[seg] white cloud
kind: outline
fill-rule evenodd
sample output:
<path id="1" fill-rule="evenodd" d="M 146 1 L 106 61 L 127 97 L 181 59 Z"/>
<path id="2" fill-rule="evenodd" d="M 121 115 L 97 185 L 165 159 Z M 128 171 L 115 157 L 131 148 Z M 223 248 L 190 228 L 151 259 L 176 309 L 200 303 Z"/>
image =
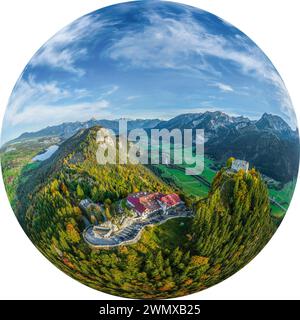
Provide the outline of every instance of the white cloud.
<path id="1" fill-rule="evenodd" d="M 87 49 L 79 46 L 81 40 L 87 41 L 93 36 L 95 32 L 99 32 L 106 23 L 103 21 L 96 20 L 93 15 L 88 15 L 77 20 L 64 28 L 51 38 L 35 55 L 29 63 L 33 66 L 44 65 L 59 69 L 79 75 L 83 75 L 85 72 L 83 69 L 76 66 L 76 60 L 84 58 L 87 54 Z"/>
<path id="2" fill-rule="evenodd" d="M 111 59 L 124 62 L 125 67 L 161 68 L 165 68 L 177 70 L 187 70 L 200 73 L 204 72 L 207 80 L 209 74 L 213 80 L 220 79 L 222 75 L 207 61 L 207 58 L 212 57 L 227 61 L 233 64 L 237 69 L 241 73 L 272 85 L 277 89 L 276 98 L 279 102 L 281 106 L 281 110 L 290 119 L 290 123 L 295 127 L 295 117 L 293 108 L 288 94 L 282 80 L 272 64 L 259 48 L 250 43 L 246 37 L 238 35 L 235 37 L 226 37 L 218 34 L 214 34 L 210 32 L 190 15 L 188 13 L 175 18 L 169 17 L 163 17 L 156 13 L 145 16 L 149 21 L 149 25 L 136 31 L 132 31 L 128 32 L 108 49 L 107 53 Z M 222 90 L 228 92 L 233 90 L 229 85 L 224 85 L 220 82 L 218 87 Z"/>
<path id="3" fill-rule="evenodd" d="M 125 59 L 133 66 L 149 68 L 154 67 L 158 67 L 179 69 L 189 67 L 189 55 L 192 49 L 193 51 L 198 40 L 197 34 L 203 32 L 202 28 L 198 25 L 194 23 L 191 24 L 187 21 L 181 21 L 169 18 L 164 18 L 155 13 L 147 15 L 150 24 L 139 31 L 129 31 L 121 39 L 116 42 L 107 50 L 107 54 L 114 60 Z M 199 61 L 198 66 L 201 70 L 202 63 L 204 65 L 206 61 Z M 182 59 L 186 55 L 186 60 Z"/>
<path id="4" fill-rule="evenodd" d="M 268 74 L 275 71 L 271 64 L 258 48 L 249 45 L 244 37 L 229 38 L 219 35 L 210 33 L 205 27 L 188 14 L 174 18 L 160 16 L 156 12 L 146 16 L 149 20 L 149 25 L 137 31 L 129 31 L 120 39 L 116 42 L 107 50 L 107 54 L 114 60 L 124 60 L 134 66 L 148 68 L 154 68 L 152 67 L 175 69 L 202 70 L 212 73 L 220 73 L 212 67 L 212 64 L 206 61 L 208 57 L 214 57 L 225 60 L 231 61 L 245 73 L 256 73 L 260 76 L 268 79 L 273 78 L 273 74 Z"/>
<path id="5" fill-rule="evenodd" d="M 156 67 L 173 69 L 204 70 L 212 73 L 217 72 L 210 63 L 206 61 L 209 56 L 231 61 L 241 68 L 242 72 L 249 73 L 254 72 L 264 77 L 269 78 L 268 73 L 274 69 L 265 57 L 257 48 L 250 47 L 246 42 L 245 38 L 241 37 L 227 39 L 221 35 L 212 34 L 202 25 L 188 14 L 174 18 L 160 16 L 156 12 L 146 16 L 149 20 L 149 25 L 137 31 L 128 31 L 122 38 L 116 42 L 107 50 L 107 54 L 114 60 L 124 59 L 128 64 L 128 62 L 133 66 L 148 68 Z M 244 50 L 238 50 L 236 46 L 243 47 Z"/>
<path id="6" fill-rule="evenodd" d="M 102 115 L 102 110 L 108 107 L 109 103 L 106 99 L 102 98 L 96 101 L 90 102 L 77 102 L 81 99 L 91 97 L 89 91 L 83 88 L 67 89 L 61 88 L 57 82 L 37 82 L 31 75 L 28 80 L 22 79 L 18 82 L 11 96 L 5 116 L 4 122 L 7 129 L 16 128 L 28 128 L 32 127 L 32 130 L 60 122 L 71 121 L 84 120 Z"/>
<path id="7" fill-rule="evenodd" d="M 81 121 L 85 121 L 90 119 L 93 117 L 97 118 L 102 117 L 109 114 L 104 110 L 109 107 L 109 102 L 106 100 L 102 100 L 96 102 L 82 103 L 63 105 L 34 105 L 30 106 L 23 110 L 17 113 L 10 119 L 13 126 L 20 125 L 25 127 L 29 126 L 35 129 L 40 128 L 51 125 L 58 124 L 64 122 Z"/>
<path id="8" fill-rule="evenodd" d="M 133 96 L 129 96 L 125 99 L 129 101 L 130 101 L 140 98 L 140 96 L 136 95 L 131 95 Z"/>
<path id="9" fill-rule="evenodd" d="M 106 91 L 103 95 L 106 96 L 112 95 L 114 93 L 118 90 L 119 90 L 119 86 L 115 85 L 114 84 L 111 88 Z"/>
<path id="10" fill-rule="evenodd" d="M 9 125 L 13 123 L 13 118 L 30 104 L 42 104 L 46 103 L 50 101 L 54 103 L 62 99 L 70 97 L 72 93 L 68 90 L 59 87 L 57 82 L 53 81 L 51 82 L 36 82 L 34 77 L 30 76 L 28 80 L 23 79 L 19 80 L 10 98 L 9 104 L 5 116 L 5 120 Z"/>
<path id="11" fill-rule="evenodd" d="M 230 85 L 219 82 L 215 83 L 214 86 L 215 86 L 221 90 L 221 91 L 228 92 L 233 92 L 234 90 Z"/>
<path id="12" fill-rule="evenodd" d="M 114 85 L 110 86 L 105 86 L 101 88 L 101 92 L 102 91 L 98 98 L 98 100 L 105 99 L 110 96 L 114 94 L 115 92 L 119 90 L 119 86 L 117 85 Z"/>

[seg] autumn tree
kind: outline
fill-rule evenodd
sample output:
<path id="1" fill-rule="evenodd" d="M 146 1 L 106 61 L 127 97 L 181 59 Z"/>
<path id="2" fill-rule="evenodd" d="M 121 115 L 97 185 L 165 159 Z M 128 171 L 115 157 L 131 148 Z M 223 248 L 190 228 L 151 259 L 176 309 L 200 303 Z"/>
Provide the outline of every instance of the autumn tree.
<path id="1" fill-rule="evenodd" d="M 76 191 L 77 195 L 80 199 L 83 199 L 84 197 L 84 192 L 79 184 L 78 183 Z"/>

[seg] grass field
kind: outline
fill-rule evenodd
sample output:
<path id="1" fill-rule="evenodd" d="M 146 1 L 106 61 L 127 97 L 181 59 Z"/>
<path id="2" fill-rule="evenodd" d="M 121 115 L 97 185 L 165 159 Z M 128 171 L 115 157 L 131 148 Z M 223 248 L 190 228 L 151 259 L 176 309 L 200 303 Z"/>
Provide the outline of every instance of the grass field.
<path id="1" fill-rule="evenodd" d="M 162 177 L 171 178 L 178 187 L 185 193 L 189 195 L 200 197 L 206 197 L 209 191 L 209 187 L 200 181 L 196 179 L 192 176 L 185 175 L 184 171 L 179 170 L 175 168 L 170 167 L 163 165 L 159 165 L 160 170 L 163 172 Z M 276 190 L 275 188 L 269 187 L 269 193 L 270 197 L 280 204 L 283 208 L 287 209 L 291 200 L 295 187 L 296 181 L 291 181 L 285 185 L 282 189 Z M 213 168 L 216 168 L 216 164 L 210 158 L 204 157 L 205 166 L 204 164 L 204 170 L 201 176 L 210 183 L 212 182 L 216 172 Z M 270 203 L 271 210 L 271 214 L 276 218 L 280 219 L 284 217 L 286 210 L 283 210 L 280 206 Z M 177 166 L 183 168 L 189 167 L 185 163 Z"/>
<path id="2" fill-rule="evenodd" d="M 283 207 L 288 210 L 288 207 L 292 198 L 293 194 L 296 184 L 296 180 L 294 180 L 290 182 L 286 184 L 285 184 L 283 188 L 279 190 L 277 190 L 273 188 L 269 188 L 269 193 L 270 197 L 276 201 Z M 273 204 L 271 206 L 272 211 L 272 215 L 273 215 L 278 218 L 282 218 L 285 215 L 286 211 L 285 211 L 279 207 Z"/>
<path id="3" fill-rule="evenodd" d="M 145 247 L 149 246 L 153 248 L 159 247 L 163 246 L 164 247 L 172 248 L 181 247 L 189 240 L 189 232 L 191 228 L 192 218 L 178 218 L 174 219 L 171 219 L 160 225 L 152 227 L 147 227 L 143 232 L 141 239 L 138 244 L 133 246 L 140 247 L 142 243 Z"/>
<path id="4" fill-rule="evenodd" d="M 171 178 L 178 187 L 185 193 L 189 195 L 193 195 L 199 197 L 206 197 L 209 191 L 209 187 L 194 178 L 193 176 L 187 175 L 184 172 L 177 169 L 171 168 L 164 165 L 159 165 L 159 167 L 163 173 L 162 172 L 162 177 L 164 177 Z"/>
<path id="5" fill-rule="evenodd" d="M 284 207 L 287 208 L 290 202 L 296 185 L 296 181 L 294 180 L 290 182 L 284 185 L 284 186 L 281 190 L 277 190 L 272 188 L 269 188 L 269 191 L 270 197 L 274 199 L 278 202 Z"/>
<path id="6" fill-rule="evenodd" d="M 217 166 L 216 165 L 212 159 L 205 157 L 204 158 L 204 169 L 202 173 L 201 172 L 201 176 L 205 179 L 210 183 L 212 182 L 214 177 L 216 173 L 216 170 L 212 169 L 213 166 Z M 189 165 L 183 164 L 179 166 L 184 168 L 189 167 Z"/>
<path id="7" fill-rule="evenodd" d="M 270 205 L 271 209 L 271 215 L 274 216 L 274 217 L 279 219 L 284 217 L 285 213 L 286 212 L 279 207 L 273 204 Z"/>
<path id="8" fill-rule="evenodd" d="M 15 194 L 19 181 L 20 174 L 26 165 L 30 162 L 32 157 L 40 150 L 42 150 L 42 148 L 35 149 L 34 147 L 26 148 L 22 146 L 17 146 L 15 151 L 7 152 L 1 152 L 1 164 L 3 176 L 4 181 L 7 193 L 10 202 L 14 207 L 15 201 Z"/>
<path id="9" fill-rule="evenodd" d="M 203 183 L 195 178 L 195 176 L 190 175 L 186 175 L 184 171 L 171 167 L 164 165 L 157 165 L 162 172 L 162 177 L 172 179 L 179 189 L 181 189 L 185 194 L 194 196 L 199 197 L 206 197 L 209 191 L 209 187 L 207 184 Z M 204 178 L 208 183 L 212 182 L 216 172 L 213 168 L 215 168 L 216 164 L 210 158 L 204 157 L 204 169 L 200 176 Z M 184 169 L 190 167 L 190 165 L 184 163 L 182 164 L 178 164 L 177 167 Z"/>

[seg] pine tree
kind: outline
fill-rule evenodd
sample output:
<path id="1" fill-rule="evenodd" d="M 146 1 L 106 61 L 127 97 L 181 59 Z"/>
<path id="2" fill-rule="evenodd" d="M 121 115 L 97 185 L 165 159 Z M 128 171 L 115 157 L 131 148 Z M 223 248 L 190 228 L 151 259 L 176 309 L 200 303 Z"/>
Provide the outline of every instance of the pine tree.
<path id="1" fill-rule="evenodd" d="M 83 199 L 85 195 L 84 192 L 79 184 L 77 186 L 76 192 L 79 199 Z"/>

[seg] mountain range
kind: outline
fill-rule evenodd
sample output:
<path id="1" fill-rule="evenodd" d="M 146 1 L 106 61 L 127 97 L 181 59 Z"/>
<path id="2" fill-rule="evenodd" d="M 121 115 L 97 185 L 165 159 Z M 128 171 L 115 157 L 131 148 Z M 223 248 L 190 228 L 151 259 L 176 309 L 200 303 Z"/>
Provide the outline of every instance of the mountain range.
<path id="1" fill-rule="evenodd" d="M 118 120 L 107 120 L 105 119 L 97 120 L 93 118 L 89 120 L 84 122 L 75 121 L 77 122 L 65 122 L 59 125 L 49 126 L 45 128 L 35 132 L 26 132 L 20 135 L 17 139 L 13 140 L 13 142 L 27 139 L 38 138 L 52 136 L 58 136 L 62 138 L 62 139 L 66 139 L 70 137 L 80 130 L 90 128 L 97 125 L 103 127 L 114 130 L 116 133 L 118 130 Z M 128 120 L 127 125 L 129 130 L 137 128 L 143 128 L 145 129 L 152 128 L 159 124 L 162 121 L 158 119 L 137 119 L 135 120 Z"/>
<path id="2" fill-rule="evenodd" d="M 205 141 L 205 153 L 212 156 L 217 161 L 224 162 L 231 156 L 249 161 L 251 166 L 255 167 L 264 174 L 282 182 L 287 182 L 297 177 L 299 162 L 299 137 L 298 130 L 293 130 L 280 116 L 264 113 L 259 120 L 251 120 L 245 117 L 236 117 L 230 116 L 222 112 L 217 111 L 215 112 L 207 112 L 200 114 L 186 114 L 180 115 L 168 121 L 159 123 L 157 127 L 171 130 L 175 128 L 191 128 L 195 129 L 199 128 L 204 129 Z"/>
<path id="3" fill-rule="evenodd" d="M 150 129 L 154 128 L 171 130 L 176 128 L 181 129 L 204 129 L 205 141 L 205 153 L 211 156 L 216 160 L 223 163 L 228 157 L 232 156 L 249 161 L 251 166 L 255 167 L 263 173 L 281 182 L 287 182 L 297 177 L 299 162 L 299 136 L 298 129 L 293 130 L 280 116 L 264 113 L 259 120 L 254 120 L 241 116 L 231 116 L 225 113 L 218 111 L 208 111 L 203 113 L 189 113 L 179 115 L 169 120 L 165 121 L 157 119 L 140 119 L 128 121 L 128 131 L 137 128 Z M 85 122 L 71 122 L 45 128 L 36 132 L 28 132 L 24 133 L 13 141 L 50 136 L 59 136 L 64 140 L 72 136 L 81 129 L 88 128 L 98 125 L 118 132 L 118 120 L 100 120 L 92 119 Z"/>

